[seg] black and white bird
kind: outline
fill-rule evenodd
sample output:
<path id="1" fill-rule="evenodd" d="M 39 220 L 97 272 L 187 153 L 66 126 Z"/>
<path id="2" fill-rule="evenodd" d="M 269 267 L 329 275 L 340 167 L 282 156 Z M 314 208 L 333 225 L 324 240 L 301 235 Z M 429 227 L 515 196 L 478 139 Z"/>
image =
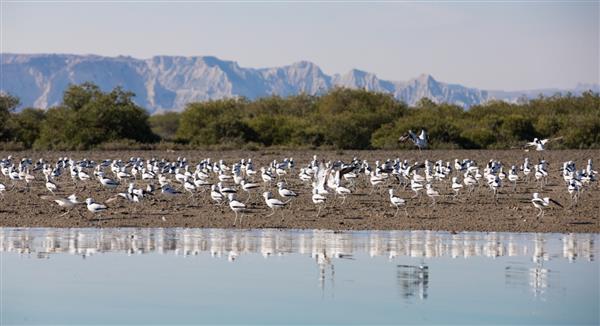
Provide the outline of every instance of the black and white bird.
<path id="1" fill-rule="evenodd" d="M 294 198 L 298 196 L 295 192 L 291 190 L 286 188 L 284 183 L 282 182 L 278 182 L 277 184 L 278 188 L 278 192 L 281 197 L 289 200 L 286 202 L 289 202 Z"/>
<path id="2" fill-rule="evenodd" d="M 263 196 L 268 207 L 272 210 L 271 214 L 267 215 L 267 217 L 271 216 L 275 213 L 275 209 L 280 209 L 282 208 L 287 204 L 276 198 L 273 198 L 271 193 L 269 192 L 265 192 L 264 191 Z M 282 215 L 282 222 L 284 218 L 282 213 Z"/>
<path id="3" fill-rule="evenodd" d="M 225 197 L 224 196 L 219 190 L 218 186 L 213 184 L 211 187 L 211 198 L 217 205 L 221 205 L 222 202 Z"/>
<path id="4" fill-rule="evenodd" d="M 236 225 L 238 216 L 238 213 L 241 213 L 240 220 L 240 225 L 242 224 L 243 214 L 244 213 L 246 209 L 246 205 L 235 199 L 235 194 L 231 193 L 228 194 L 229 205 L 230 209 L 235 213 L 234 227 Z"/>
<path id="5" fill-rule="evenodd" d="M 533 197 L 531 201 L 535 208 L 536 208 L 540 211 L 539 212 L 536 216 L 537 218 L 542 217 L 543 219 L 544 213 L 544 209 L 545 209 L 550 206 L 551 203 L 560 207 L 563 207 L 560 203 L 548 197 L 543 197 L 543 198 L 539 196 L 539 193 L 535 192 L 537 193 L 533 193 Z"/>
<path id="6" fill-rule="evenodd" d="M 452 179 L 452 183 L 451 187 L 455 194 L 454 193 L 454 198 L 455 198 L 460 194 L 458 193 L 462 190 L 463 186 L 459 181 L 458 183 L 458 179 L 457 177 L 453 177 Z"/>
<path id="7" fill-rule="evenodd" d="M 562 139 L 562 137 L 556 137 L 558 138 L 548 139 L 543 139 L 533 138 L 535 139 L 531 142 L 526 143 L 525 148 L 532 147 L 534 147 L 536 151 L 543 151 L 545 150 L 545 146 L 548 142 Z"/>
<path id="8" fill-rule="evenodd" d="M 77 205 L 82 203 L 77 200 L 76 194 L 72 194 L 66 198 L 50 196 L 42 196 L 39 198 L 46 199 L 50 199 L 54 201 L 59 207 L 66 209 L 66 212 L 59 216 L 63 216 L 66 215 L 71 212 L 71 210 Z"/>
<path id="9" fill-rule="evenodd" d="M 404 135 L 399 138 L 399 142 L 404 142 L 408 140 L 412 141 L 413 143 L 419 150 L 426 149 L 428 145 L 427 134 L 426 132 L 423 128 L 420 133 L 418 137 L 412 130 L 410 130 Z"/>
<path id="10" fill-rule="evenodd" d="M 253 190 L 260 188 L 260 185 L 256 183 L 251 183 L 247 182 L 244 180 L 243 179 L 240 183 L 242 190 L 244 190 L 248 195 L 247 200 L 246 198 L 246 203 L 250 200 L 251 196 Z"/>
<path id="11" fill-rule="evenodd" d="M 87 198 L 85 202 L 87 206 L 88 211 L 89 211 L 95 214 L 107 210 L 107 206 L 99 203 L 97 203 L 91 198 Z"/>
<path id="12" fill-rule="evenodd" d="M 401 206 L 402 208 L 403 206 L 405 213 L 405 214 L 408 218 L 408 214 L 406 206 L 406 201 L 403 199 L 399 197 L 394 195 L 393 191 L 394 190 L 390 188 L 388 191 L 390 200 L 392 206 L 396 207 L 396 211 L 394 215 L 395 216 L 396 216 Z"/>
<path id="13" fill-rule="evenodd" d="M 323 205 L 326 203 L 327 199 L 328 198 L 321 194 L 319 194 L 318 188 L 313 188 L 312 192 L 312 196 L 311 198 L 313 203 L 318 206 L 317 218 L 319 215 Z"/>
<path id="14" fill-rule="evenodd" d="M 52 180 L 49 176 L 50 175 L 46 175 L 46 181 L 45 186 L 48 191 L 52 193 L 54 193 L 58 188 L 56 184 Z"/>
<path id="15" fill-rule="evenodd" d="M 426 195 L 432 199 L 432 203 L 431 206 L 435 206 L 436 204 L 436 198 L 440 196 L 439 192 L 433 189 L 432 185 L 428 183 L 429 184 L 426 184 Z"/>

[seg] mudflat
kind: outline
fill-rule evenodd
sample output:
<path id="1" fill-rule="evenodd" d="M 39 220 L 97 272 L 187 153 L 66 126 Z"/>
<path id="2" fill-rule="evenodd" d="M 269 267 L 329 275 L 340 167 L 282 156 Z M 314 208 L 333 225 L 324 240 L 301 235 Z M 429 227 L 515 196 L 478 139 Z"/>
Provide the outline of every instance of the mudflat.
<path id="1" fill-rule="evenodd" d="M 293 151 L 268 149 L 256 151 L 152 151 L 0 152 L 0 159 L 12 155 L 17 165 L 21 158 L 31 158 L 34 162 L 41 158 L 53 163 L 60 157 L 67 156 L 77 161 L 86 158 L 97 162 L 107 159 L 119 159 L 126 161 L 133 157 L 174 160 L 185 157 L 192 172 L 199 161 L 206 158 L 216 161 L 223 159 L 229 166 L 243 158 L 252 158 L 257 174 L 253 179 L 263 187 L 254 191 L 246 204 L 248 208 L 236 228 L 277 228 L 355 230 L 415 230 L 538 232 L 600 232 L 600 190 L 596 180 L 583 188 L 577 205 L 573 205 L 560 169 L 564 161 L 574 161 L 579 170 L 584 169 L 589 158 L 600 165 L 600 150 L 549 150 L 540 152 L 517 150 L 468 150 L 386 151 L 313 151 L 309 150 Z M 210 189 L 199 190 L 192 197 L 186 192 L 176 196 L 167 196 L 161 193 L 157 181 L 130 180 L 139 188 L 153 182 L 157 188 L 154 195 L 145 197 L 137 204 L 122 199 L 110 200 L 120 192 L 125 192 L 129 182 L 124 180 L 116 190 L 107 190 L 92 176 L 93 169 L 88 170 L 93 179 L 73 183 L 68 170 L 55 180 L 58 186 L 55 196 L 63 198 L 75 193 L 81 202 L 90 197 L 101 204 L 107 202 L 108 210 L 95 214 L 88 211 L 85 204 L 78 205 L 68 213 L 46 196 L 53 196 L 45 187 L 45 179 L 40 171 L 31 172 L 36 178 L 28 185 L 20 180 L 14 182 L 0 174 L 0 182 L 8 189 L 0 195 L 0 227 L 148 227 L 225 228 L 234 227 L 234 213 L 225 202 L 219 206 L 214 204 L 210 197 Z M 392 176 L 382 185 L 374 190 L 366 176 L 361 173 L 353 184 L 341 182 L 353 191 L 342 204 L 342 199 L 331 194 L 317 217 L 317 207 L 311 200 L 311 183 L 300 181 L 298 172 L 312 160 L 314 154 L 320 160 L 339 160 L 350 162 L 354 157 L 368 161 L 374 168 L 375 160 L 398 159 L 416 162 L 443 160 L 450 161 L 468 159 L 474 160 L 482 170 L 490 159 L 502 161 L 506 174 L 512 165 L 521 166 L 527 156 L 533 165 L 543 158 L 550 163 L 548 183 L 540 188 L 531 172 L 528 183 L 520 170 L 516 188 L 505 178 L 496 202 L 485 180 L 481 180 L 470 196 L 464 188 L 455 199 L 451 186 L 451 176 L 456 175 L 462 181 L 462 175 L 455 172 L 445 180 L 431 182 L 440 195 L 434 206 L 423 190 L 417 199 L 409 187 L 404 187 Z M 268 190 L 278 199 L 276 182 L 264 185 L 260 177 L 260 167 L 269 165 L 273 160 L 280 161 L 293 156 L 295 168 L 279 179 L 299 195 L 272 215 L 261 194 Z M 564 205 L 546 209 L 543 218 L 535 218 L 538 212 L 530 202 L 534 192 L 539 192 L 541 197 L 549 197 Z M 396 195 L 406 200 L 408 214 L 391 206 L 388 191 L 392 187 Z M 245 203 L 248 195 L 232 182 L 228 185 L 238 188 L 237 199 Z M 167 175 L 174 187 L 181 187 L 173 175 Z M 211 174 L 210 182 L 218 182 L 216 174 Z M 111 170 L 106 168 L 107 176 L 113 178 Z"/>

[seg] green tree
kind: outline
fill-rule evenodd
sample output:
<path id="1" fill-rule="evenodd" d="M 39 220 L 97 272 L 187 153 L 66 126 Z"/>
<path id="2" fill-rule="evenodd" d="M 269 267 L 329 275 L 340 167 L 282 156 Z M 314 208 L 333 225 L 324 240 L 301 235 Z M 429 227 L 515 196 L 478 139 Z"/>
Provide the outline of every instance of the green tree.
<path id="1" fill-rule="evenodd" d="M 39 136 L 41 126 L 45 118 L 45 111 L 33 108 L 26 108 L 20 112 L 12 115 L 9 121 L 11 133 L 13 136 L 13 140 L 22 143 L 27 148 L 31 148 L 34 143 Z"/>
<path id="2" fill-rule="evenodd" d="M 8 93 L 0 92 L 0 141 L 4 141 L 9 140 L 12 136 L 10 133 L 8 126 L 8 122 L 12 113 L 19 106 L 20 102 L 19 98 Z"/>
<path id="3" fill-rule="evenodd" d="M 176 141 L 177 139 L 176 134 L 180 124 L 181 114 L 178 112 L 168 112 L 160 114 L 156 114 L 149 117 L 149 123 L 153 132 L 157 135 L 163 140 L 172 141 Z"/>
<path id="4" fill-rule="evenodd" d="M 103 92 L 93 84 L 86 83 L 80 86 L 71 85 L 64 94 L 63 105 L 49 110 L 40 131 L 40 135 L 35 147 L 45 148 L 87 149 L 106 142 L 126 139 L 144 143 L 155 141 L 159 139 L 150 129 L 147 112 L 133 102 L 133 93 L 125 91 L 118 87 L 109 92 Z"/>
<path id="5" fill-rule="evenodd" d="M 226 99 L 197 103 L 193 103 L 189 104 L 181 115 L 180 124 L 177 133 L 177 137 L 194 145 L 211 145 L 223 143 L 242 143 L 256 140 L 256 135 L 254 132 L 243 119 L 242 112 L 248 102 L 244 99 Z"/>

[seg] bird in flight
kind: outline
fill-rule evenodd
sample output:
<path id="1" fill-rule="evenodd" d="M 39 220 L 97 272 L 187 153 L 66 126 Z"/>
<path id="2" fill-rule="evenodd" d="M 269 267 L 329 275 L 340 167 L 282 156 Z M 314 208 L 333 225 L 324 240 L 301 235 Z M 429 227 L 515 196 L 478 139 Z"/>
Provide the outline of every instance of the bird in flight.
<path id="1" fill-rule="evenodd" d="M 418 136 L 411 130 L 410 130 L 405 134 L 399 138 L 398 142 L 405 142 L 409 140 L 413 142 L 413 143 L 419 150 L 426 149 L 428 145 L 427 134 L 426 132 L 423 128 Z"/>

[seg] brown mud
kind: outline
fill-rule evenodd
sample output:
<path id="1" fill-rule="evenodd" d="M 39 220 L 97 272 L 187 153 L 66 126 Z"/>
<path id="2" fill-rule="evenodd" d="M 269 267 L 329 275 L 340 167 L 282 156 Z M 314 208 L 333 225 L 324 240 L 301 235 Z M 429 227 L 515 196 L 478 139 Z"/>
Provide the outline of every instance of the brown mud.
<path id="1" fill-rule="evenodd" d="M 541 232 L 600 232 L 600 193 L 598 180 L 584 190 L 577 206 L 571 207 L 571 200 L 559 169 L 566 160 L 575 160 L 578 169 L 584 168 L 588 158 L 600 165 L 600 150 L 572 150 L 536 152 L 525 152 L 521 150 L 487 150 L 483 151 L 451 150 L 410 151 L 303 151 L 264 150 L 214 152 L 192 151 L 172 152 L 160 151 L 30 152 L 0 153 L 1 159 L 11 154 L 17 159 L 28 156 L 34 160 L 41 158 L 53 161 L 66 155 L 76 160 L 86 158 L 98 161 L 109 158 L 127 160 L 131 157 L 176 159 L 184 156 L 192 166 L 203 158 L 223 159 L 230 164 L 242 158 L 253 158 L 256 170 L 275 159 L 281 160 L 285 157 L 293 157 L 297 167 L 285 178 L 289 188 L 300 194 L 289 205 L 272 216 L 261 195 L 263 189 L 254 193 L 248 204 L 248 210 L 238 228 L 283 228 L 349 230 L 414 230 Z M 316 218 L 317 210 L 311 199 L 311 185 L 300 181 L 298 177 L 299 168 L 309 163 L 313 155 L 318 155 L 319 159 L 349 161 L 354 157 L 367 160 L 373 165 L 374 161 L 396 158 L 421 161 L 425 159 L 451 161 L 468 158 L 477 161 L 481 168 L 491 159 L 500 160 L 508 169 L 513 164 L 520 166 L 526 156 L 533 164 L 542 157 L 551 163 L 549 183 L 542 190 L 537 186 L 532 171 L 530 183 L 524 182 L 522 173 L 515 193 L 507 179 L 499 192 L 499 199 L 496 204 L 492 199 L 492 194 L 481 179 L 481 184 L 469 198 L 464 190 L 457 199 L 453 198 L 449 180 L 433 185 L 442 194 L 434 208 L 423 190 L 420 198 L 411 199 L 414 193 L 409 188 L 404 189 L 394 180 L 371 194 L 372 187 L 361 174 L 352 193 L 344 202 L 330 195 L 327 205 Z M 12 182 L 0 174 L 0 181 L 10 189 L 0 196 L 0 227 L 170 227 L 233 228 L 234 214 L 227 204 L 218 207 L 210 201 L 210 191 L 199 192 L 191 199 L 186 193 L 175 197 L 166 197 L 158 190 L 155 195 L 136 204 L 119 200 L 110 202 L 108 211 L 93 215 L 81 204 L 63 217 L 64 210 L 51 201 L 39 198 L 50 193 L 45 189 L 43 175 L 37 171 L 36 178 L 28 189 L 21 180 L 12 188 Z M 123 182 L 116 191 L 105 190 L 96 179 L 74 185 L 66 170 L 57 181 L 59 188 L 57 195 L 65 197 L 75 192 L 81 202 L 91 196 L 100 204 L 126 189 L 127 183 Z M 546 209 L 544 218 L 536 218 L 537 211 L 530 202 L 533 192 L 550 197 L 565 206 Z M 392 186 L 397 196 L 407 199 L 409 216 L 391 207 L 387 190 Z M 246 192 L 238 191 L 238 200 L 246 201 Z M 274 182 L 268 189 L 277 197 L 276 187 Z M 136 180 L 136 187 L 145 186 L 146 182 Z M 254 180 L 261 182 L 259 173 Z"/>

